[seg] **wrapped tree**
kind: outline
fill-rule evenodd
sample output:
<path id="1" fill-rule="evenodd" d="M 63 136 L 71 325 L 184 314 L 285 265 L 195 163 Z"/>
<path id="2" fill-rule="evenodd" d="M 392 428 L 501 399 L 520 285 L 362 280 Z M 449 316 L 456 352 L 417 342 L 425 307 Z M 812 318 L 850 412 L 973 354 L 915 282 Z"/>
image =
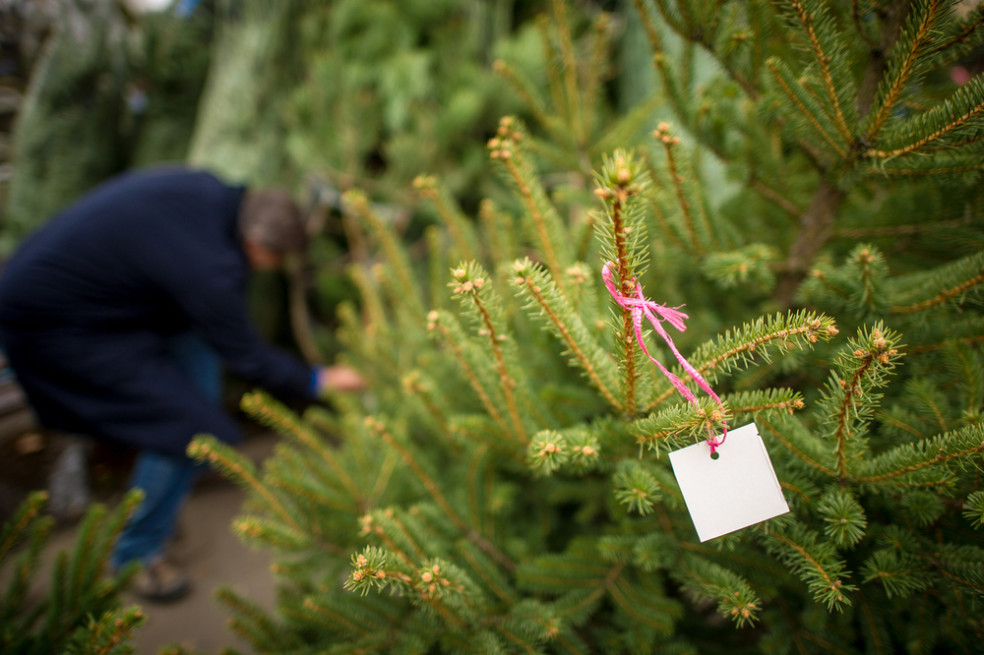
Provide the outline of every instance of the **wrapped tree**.
<path id="1" fill-rule="evenodd" d="M 983 448 L 980 292 L 984 267 L 979 175 L 984 87 L 979 75 L 959 86 L 946 74 L 984 39 L 982 7 L 964 16 L 948 2 L 637 2 L 623 20 L 642 27 L 652 48 L 660 95 L 616 122 L 593 110 L 601 102 L 614 22 L 604 14 L 583 34 L 560 0 L 539 26 L 551 72 L 544 96 L 507 61 L 496 66 L 531 106 L 533 128 L 507 116 L 488 145 L 491 159 L 513 192 L 484 202 L 470 221 L 438 179 L 424 176 L 414 184 L 443 220 L 425 234 L 426 258 L 414 257 L 361 192 L 347 193 L 344 206 L 376 248 L 352 273 L 363 302 L 343 311 L 346 356 L 372 380 L 367 398 L 334 398 L 335 412 L 313 407 L 300 418 L 258 391 L 243 398 L 243 409 L 285 437 L 261 471 L 210 438 L 197 439 L 190 452 L 220 467 L 250 491 L 250 506 L 234 527 L 248 543 L 274 549 L 280 592 L 273 616 L 231 591 L 222 592 L 238 630 L 261 652 L 326 653 L 974 652 L 980 642 L 984 507 L 979 471 Z M 726 431 L 752 422 L 763 436 L 790 512 L 701 542 L 666 453 L 704 441 L 729 457 Z M 638 144 L 631 139 L 648 120 L 652 135 Z M 710 487 L 719 498 L 742 490 Z"/>
<path id="2" fill-rule="evenodd" d="M 31 68 L 26 92 L 14 123 L 10 177 L 0 216 L 0 254 L 9 255 L 20 241 L 59 210 L 110 177 L 132 167 L 184 161 L 196 115 L 197 102 L 208 63 L 208 50 L 201 45 L 210 39 L 211 17 L 204 10 L 182 20 L 170 12 L 134 13 L 128 3 L 117 0 L 59 0 L 46 9 L 37 7 L 36 12 L 51 11 L 51 29 Z"/>
<path id="3" fill-rule="evenodd" d="M 13 129 L 11 177 L 5 199 L 0 250 L 8 255 L 18 241 L 58 210 L 103 180 L 120 170 L 125 162 L 124 136 L 118 126 L 124 121 L 126 112 L 124 101 L 129 63 L 128 40 L 130 35 L 127 18 L 119 3 L 105 1 L 91 2 L 68 0 L 61 3 L 49 35 L 34 67 Z"/>

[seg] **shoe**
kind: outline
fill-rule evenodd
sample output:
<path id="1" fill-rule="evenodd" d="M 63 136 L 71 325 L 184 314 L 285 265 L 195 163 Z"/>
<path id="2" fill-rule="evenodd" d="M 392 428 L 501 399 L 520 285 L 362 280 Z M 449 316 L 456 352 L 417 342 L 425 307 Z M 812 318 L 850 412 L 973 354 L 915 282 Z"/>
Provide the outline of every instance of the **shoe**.
<path id="1" fill-rule="evenodd" d="M 131 588 L 135 594 L 148 601 L 163 603 L 173 602 L 181 599 L 190 593 L 192 586 L 187 574 L 178 566 L 167 558 L 161 558 L 146 565 L 136 576 Z"/>

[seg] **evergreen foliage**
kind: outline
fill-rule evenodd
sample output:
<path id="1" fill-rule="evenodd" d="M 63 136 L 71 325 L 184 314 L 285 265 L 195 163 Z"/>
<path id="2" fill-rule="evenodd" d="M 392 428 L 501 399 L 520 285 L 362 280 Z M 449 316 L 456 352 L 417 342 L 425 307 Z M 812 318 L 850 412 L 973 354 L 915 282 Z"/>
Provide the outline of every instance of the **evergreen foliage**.
<path id="1" fill-rule="evenodd" d="M 428 265 L 422 267 L 363 193 L 347 194 L 344 206 L 372 255 L 352 270 L 362 304 L 341 308 L 346 354 L 371 380 L 371 395 L 333 398 L 334 413 L 314 408 L 299 418 L 262 393 L 246 396 L 243 409 L 288 437 L 259 473 L 213 440 L 199 439 L 192 449 L 250 489 L 250 511 L 235 526 L 249 544 L 273 548 L 281 591 L 274 616 L 226 590 L 236 629 L 261 652 L 566 652 L 974 652 L 984 633 L 979 616 L 983 502 L 978 491 L 984 438 L 981 365 L 981 112 L 984 100 L 979 76 L 958 88 L 945 72 L 981 45 L 984 7 L 960 16 L 954 3 L 929 0 L 895 3 L 634 1 L 622 16 L 598 15 L 593 30 L 557 0 L 538 25 L 549 64 L 547 85 L 531 84 L 506 60 L 495 67 L 528 103 L 532 123 L 507 116 L 488 143 L 490 157 L 512 192 L 483 201 L 472 224 L 440 177 L 422 176 L 414 185 L 442 222 L 426 232 Z M 664 452 L 705 438 L 725 422 L 734 427 L 754 420 L 771 453 L 791 513 L 706 543 L 699 543 Z M 704 378 L 721 396 L 687 403 L 636 342 L 632 308 L 615 303 L 600 274 L 609 261 L 615 294 L 687 306 L 690 330 L 677 338 L 692 367 L 667 366 L 684 386 Z M 659 89 L 620 119 L 605 114 L 601 89 L 618 24 L 646 32 Z M 646 350 L 665 365 L 670 354 L 646 330 Z M 647 124 L 653 136 L 633 140 Z"/>
<path id="2" fill-rule="evenodd" d="M 121 168 L 124 160 L 122 137 L 119 126 L 123 120 L 128 53 L 125 42 L 128 31 L 126 17 L 117 3 L 101 2 L 91 3 L 74 0 L 64 3 L 32 73 L 14 128 L 13 163 L 4 216 L 4 251 L 9 251 L 17 241 L 57 210 Z"/>
<path id="3" fill-rule="evenodd" d="M 410 182 L 423 169 L 439 173 L 457 193 L 470 193 L 470 187 L 481 185 L 484 160 L 481 142 L 500 115 L 520 107 L 486 65 L 496 49 L 522 49 L 522 43 L 513 43 L 516 20 L 511 0 L 476 3 L 449 0 L 399 3 L 393 0 L 287 3 L 268 0 L 217 1 L 215 5 L 217 28 L 212 61 L 191 146 L 190 162 L 211 168 L 230 178 L 255 183 L 285 183 L 299 187 L 313 177 L 343 192 L 354 187 L 371 190 L 378 201 L 406 203 Z"/>
<path id="4" fill-rule="evenodd" d="M 144 622 L 145 616 L 138 607 L 121 607 L 119 595 L 137 568 L 132 566 L 113 575 L 108 574 L 107 563 L 111 549 L 125 521 L 142 498 L 140 492 L 130 492 L 112 512 L 101 505 L 91 506 L 78 527 L 74 548 L 70 551 L 59 551 L 53 561 L 50 582 L 43 590 L 36 589 L 33 583 L 39 568 L 42 554 L 53 526 L 53 519 L 43 513 L 46 496 L 45 492 L 33 492 L 22 504 L 18 511 L 6 522 L 0 535 L 0 577 L 5 583 L 0 605 L 0 650 L 11 655 L 47 654 L 55 652 L 82 655 L 118 655 L 133 652 L 129 639 L 131 632 Z"/>
<path id="5" fill-rule="evenodd" d="M 129 168 L 184 161 L 197 117 L 198 98 L 209 62 L 209 51 L 201 45 L 210 38 L 212 18 L 204 9 L 183 20 L 170 13 L 133 14 L 127 3 L 116 0 L 59 0 L 55 9 L 52 28 L 30 73 L 28 87 L 14 125 L 10 181 L 0 219 L 0 254 L 9 254 L 19 241 L 58 211 L 108 178 Z"/>

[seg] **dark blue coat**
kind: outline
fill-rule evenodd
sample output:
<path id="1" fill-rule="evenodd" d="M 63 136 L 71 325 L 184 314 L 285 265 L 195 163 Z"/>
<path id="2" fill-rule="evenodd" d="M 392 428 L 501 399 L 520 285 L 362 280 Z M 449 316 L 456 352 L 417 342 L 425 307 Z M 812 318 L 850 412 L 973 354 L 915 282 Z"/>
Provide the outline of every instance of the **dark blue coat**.
<path id="1" fill-rule="evenodd" d="M 210 433 L 229 443 L 241 438 L 235 421 L 186 381 L 167 349 L 168 336 L 194 328 L 214 348 L 231 372 L 280 396 L 308 397 L 313 373 L 308 365 L 267 345 L 248 321 L 246 286 L 250 269 L 236 227 L 243 188 L 226 185 L 208 173 L 170 169 L 127 174 L 105 183 L 51 220 L 24 243 L 0 274 L 0 341 L 42 425 L 178 455 L 196 433 Z"/>

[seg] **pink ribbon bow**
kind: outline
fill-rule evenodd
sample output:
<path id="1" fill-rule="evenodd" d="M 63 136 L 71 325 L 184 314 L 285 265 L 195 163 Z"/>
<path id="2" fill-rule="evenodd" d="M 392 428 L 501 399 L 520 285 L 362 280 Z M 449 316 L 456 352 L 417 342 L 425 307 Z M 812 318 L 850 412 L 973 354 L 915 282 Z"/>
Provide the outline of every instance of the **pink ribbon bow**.
<path id="1" fill-rule="evenodd" d="M 636 297 L 628 297 L 621 294 L 615 285 L 611 268 L 613 262 L 605 262 L 602 273 L 605 284 L 610 294 L 619 305 L 631 313 L 636 338 L 639 345 L 648 358 L 657 365 L 660 370 L 683 396 L 694 405 L 698 404 L 694 393 L 674 374 L 667 369 L 649 353 L 644 342 L 642 330 L 642 321 L 644 316 L 667 344 L 682 367 L 700 387 L 723 408 L 723 403 L 703 377 L 679 352 L 670 336 L 661 324 L 664 320 L 682 333 L 686 328 L 684 321 L 689 316 L 675 309 L 658 304 L 645 298 L 640 284 L 634 279 Z M 707 441 L 712 454 L 723 444 L 727 434 L 727 424 L 723 422 L 723 430 L 720 439 L 716 440 L 709 436 Z"/>

